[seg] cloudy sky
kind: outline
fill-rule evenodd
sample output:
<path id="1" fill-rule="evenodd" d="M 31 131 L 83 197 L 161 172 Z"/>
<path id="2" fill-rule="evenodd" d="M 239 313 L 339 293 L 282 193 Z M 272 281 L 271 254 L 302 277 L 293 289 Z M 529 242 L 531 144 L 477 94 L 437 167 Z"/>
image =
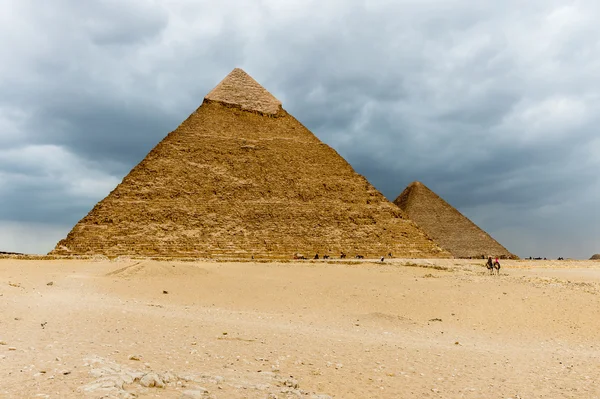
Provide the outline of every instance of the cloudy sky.
<path id="1" fill-rule="evenodd" d="M 392 201 L 411 181 L 421 180 L 517 255 L 586 258 L 600 251 L 600 25 L 600 3 L 595 0 L 507 0 L 503 1 L 439 0 L 241 0 L 237 1 L 171 0 L 0 0 L 0 227 L 0 250 L 46 253 L 164 137 L 201 104 L 204 95 L 235 67 L 243 68 L 283 102 L 285 108 L 343 156 Z"/>

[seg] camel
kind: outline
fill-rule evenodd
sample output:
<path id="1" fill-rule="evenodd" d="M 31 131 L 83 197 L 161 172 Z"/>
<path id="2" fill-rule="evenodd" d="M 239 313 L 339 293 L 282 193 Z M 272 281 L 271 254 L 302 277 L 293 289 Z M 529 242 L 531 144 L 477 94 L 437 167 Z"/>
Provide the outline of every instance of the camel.
<path id="1" fill-rule="evenodd" d="M 498 276 L 500 273 L 500 269 L 501 267 L 498 258 L 496 258 L 493 264 L 493 268 L 496 269 L 496 272 Z M 493 270 L 492 268 L 492 272 L 493 274 Z"/>
<path id="2" fill-rule="evenodd" d="M 490 271 L 490 274 L 494 274 L 494 264 L 491 256 L 489 256 L 487 261 L 486 264 L 487 269 Z"/>
<path id="3" fill-rule="evenodd" d="M 492 275 L 495 274 L 499 275 L 500 273 L 500 264 L 498 258 L 497 258 L 493 261 L 491 256 L 489 256 L 487 261 L 486 264 L 487 269 L 489 270 Z"/>

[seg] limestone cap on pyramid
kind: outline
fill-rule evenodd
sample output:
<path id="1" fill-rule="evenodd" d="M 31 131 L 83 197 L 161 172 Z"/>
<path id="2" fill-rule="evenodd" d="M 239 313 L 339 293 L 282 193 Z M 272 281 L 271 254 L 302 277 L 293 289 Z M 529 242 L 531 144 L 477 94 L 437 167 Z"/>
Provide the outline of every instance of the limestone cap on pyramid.
<path id="1" fill-rule="evenodd" d="M 277 114 L 282 108 L 282 103 L 243 70 L 239 68 L 235 68 L 213 89 L 205 96 L 205 100 L 213 101 L 240 106 L 244 110 L 255 111 L 266 114 Z"/>

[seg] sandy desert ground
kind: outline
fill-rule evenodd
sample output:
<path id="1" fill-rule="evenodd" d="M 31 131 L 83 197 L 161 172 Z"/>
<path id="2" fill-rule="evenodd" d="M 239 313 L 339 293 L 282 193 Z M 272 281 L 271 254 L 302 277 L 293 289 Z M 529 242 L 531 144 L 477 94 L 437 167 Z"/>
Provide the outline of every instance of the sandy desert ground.
<path id="1" fill-rule="evenodd" d="M 313 398 L 600 398 L 600 261 L 504 261 L 501 276 L 488 276 L 481 261 L 455 260 L 387 260 L 383 265 L 371 260 L 359 263 L 312 262 L 268 263 L 195 261 L 161 261 L 137 259 L 29 260 L 0 259 L 0 398 Z"/>

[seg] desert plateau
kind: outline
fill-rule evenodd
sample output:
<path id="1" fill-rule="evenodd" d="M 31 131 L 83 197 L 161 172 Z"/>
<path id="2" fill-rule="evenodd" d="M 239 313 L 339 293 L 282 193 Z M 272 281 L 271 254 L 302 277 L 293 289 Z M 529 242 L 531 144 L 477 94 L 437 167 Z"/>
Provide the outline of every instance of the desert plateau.
<path id="1" fill-rule="evenodd" d="M 0 261 L 0 398 L 233 398 L 287 399 L 366 398 L 600 398 L 600 321 L 600 261 L 503 260 L 500 275 L 489 275 L 483 260 L 417 259 L 358 260 L 241 262 L 222 260 L 156 260 L 132 257 L 63 259 L 4 256 Z"/>

